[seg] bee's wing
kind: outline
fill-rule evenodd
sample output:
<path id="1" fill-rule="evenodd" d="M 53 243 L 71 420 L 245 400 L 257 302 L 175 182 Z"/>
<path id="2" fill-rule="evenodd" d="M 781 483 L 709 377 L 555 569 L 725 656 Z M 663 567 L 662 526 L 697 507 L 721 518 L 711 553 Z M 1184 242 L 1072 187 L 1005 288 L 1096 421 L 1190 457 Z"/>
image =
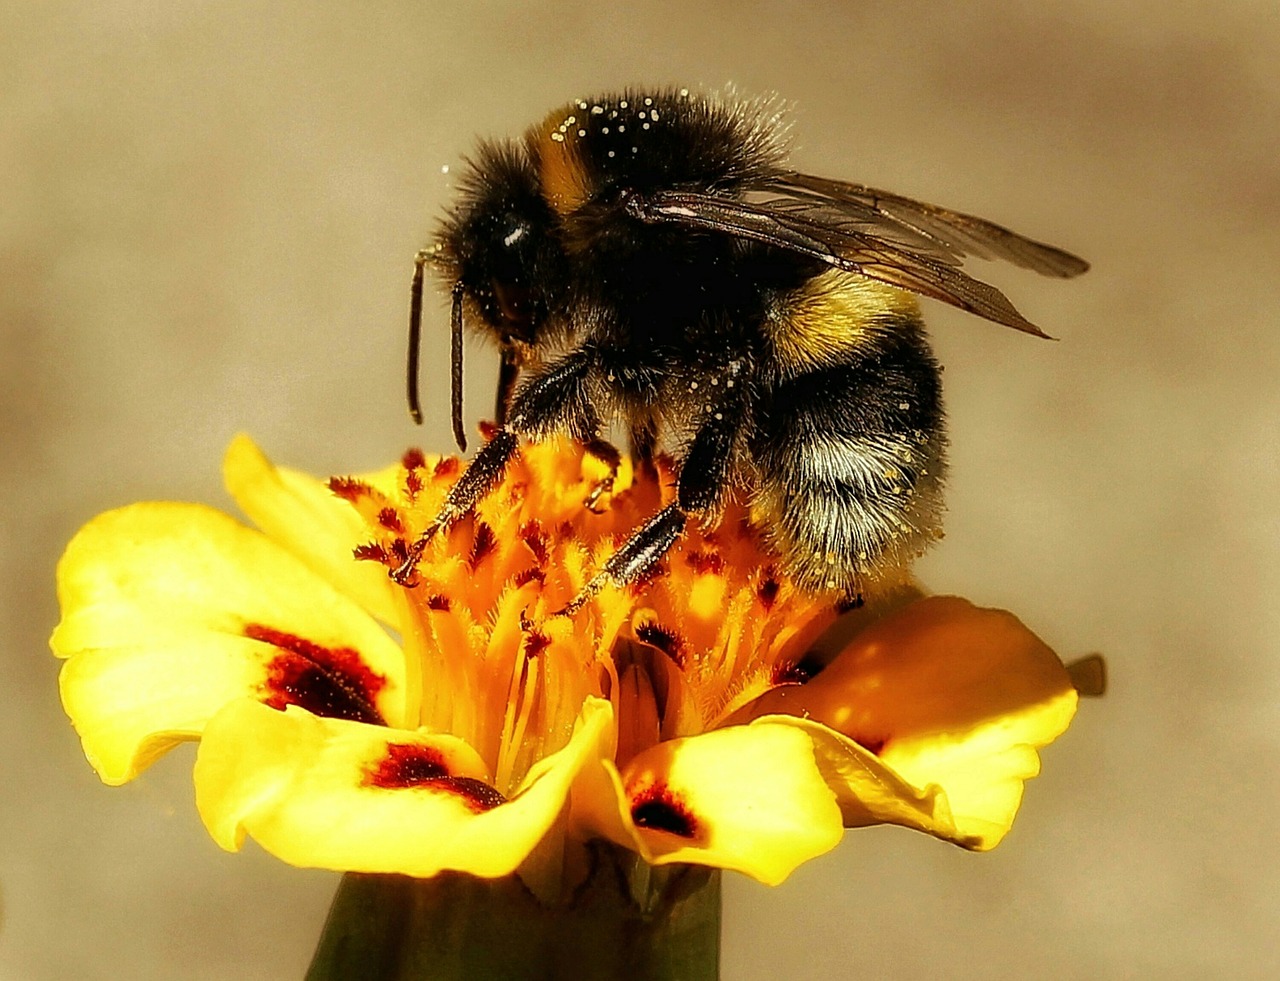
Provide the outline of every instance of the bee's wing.
<path id="1" fill-rule="evenodd" d="M 888 237 L 895 231 L 908 231 L 956 258 L 968 255 L 986 259 L 1003 260 L 1042 274 L 1067 278 L 1081 274 L 1090 267 L 1087 262 L 1061 249 L 1027 238 L 988 220 L 862 185 L 788 171 L 760 183 L 759 189 L 822 206 L 861 220 Z"/>
<path id="2" fill-rule="evenodd" d="M 966 274 L 958 268 L 965 254 L 991 255 L 994 246 L 979 254 L 974 245 L 966 247 L 943 240 L 923 222 L 912 223 L 892 218 L 869 204 L 854 200 L 842 201 L 804 189 L 785 195 L 780 187 L 762 186 L 759 190 L 774 195 L 760 202 L 692 192 L 674 191 L 632 196 L 627 202 L 627 211 L 643 220 L 717 231 L 759 241 L 811 256 L 829 264 L 925 296 L 937 299 L 992 321 L 1038 336 L 1049 336 L 1021 315 L 1001 291 Z M 1011 239 L 1059 257 L 1054 267 L 1088 268 L 1083 261 L 990 224 Z"/>

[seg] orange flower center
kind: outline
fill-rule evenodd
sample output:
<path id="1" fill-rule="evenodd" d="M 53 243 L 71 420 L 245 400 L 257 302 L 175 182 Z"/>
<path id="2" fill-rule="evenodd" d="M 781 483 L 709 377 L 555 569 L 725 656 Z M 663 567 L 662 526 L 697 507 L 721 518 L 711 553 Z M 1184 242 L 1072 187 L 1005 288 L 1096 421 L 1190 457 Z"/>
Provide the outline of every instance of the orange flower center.
<path id="1" fill-rule="evenodd" d="M 559 615 L 633 529 L 671 499 L 674 478 L 667 460 L 638 475 L 625 458 L 608 488 L 609 467 L 574 443 L 556 440 L 524 447 L 498 487 L 467 517 L 426 543 L 413 581 L 401 589 L 403 642 L 409 658 L 410 721 L 468 739 L 490 766 L 499 791 L 511 790 L 536 760 L 566 745 L 583 701 L 592 694 L 612 700 L 618 721 L 619 764 L 656 742 L 711 729 L 752 698 L 788 679 L 811 639 L 835 618 L 832 600 L 804 595 L 779 574 L 744 506 L 731 502 L 708 528 L 694 525 L 643 581 L 624 587 L 606 586 L 571 616 Z M 335 477 L 329 487 L 356 507 L 367 522 L 371 539 L 355 549 L 356 558 L 399 568 L 462 471 L 456 457 L 428 457 L 416 450 L 406 453 L 391 485 Z"/>

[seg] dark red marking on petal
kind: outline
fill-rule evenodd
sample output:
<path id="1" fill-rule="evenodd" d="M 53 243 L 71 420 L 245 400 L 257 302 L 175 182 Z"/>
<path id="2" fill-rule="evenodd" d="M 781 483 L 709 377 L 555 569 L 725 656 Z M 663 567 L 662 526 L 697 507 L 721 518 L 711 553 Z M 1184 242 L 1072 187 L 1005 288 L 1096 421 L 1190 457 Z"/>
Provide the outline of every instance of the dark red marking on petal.
<path id="1" fill-rule="evenodd" d="M 774 665 L 772 672 L 772 681 L 775 686 L 794 684 L 803 684 L 809 681 L 819 673 L 826 666 L 816 652 L 811 651 L 806 653 L 796 660 L 780 662 Z"/>
<path id="2" fill-rule="evenodd" d="M 372 492 L 372 488 L 367 483 L 351 477 L 335 477 L 330 478 L 327 485 L 329 490 L 337 496 L 353 503 Z"/>
<path id="3" fill-rule="evenodd" d="M 348 647 L 332 648 L 317 644 L 301 637 L 251 622 L 242 629 L 245 636 L 274 646 L 281 652 L 267 666 L 267 679 L 264 685 L 265 704 L 280 711 L 292 703 L 318 716 L 356 721 L 374 725 L 387 725 L 376 706 L 375 698 L 387 683 L 386 677 L 369 669 L 357 650 Z"/>
<path id="4" fill-rule="evenodd" d="M 638 827 L 664 832 L 688 839 L 696 838 L 699 828 L 698 821 L 680 796 L 671 791 L 665 784 L 658 783 L 646 788 L 631 800 L 631 818 Z"/>
<path id="5" fill-rule="evenodd" d="M 637 639 L 656 648 L 663 653 L 678 667 L 683 668 L 686 660 L 685 643 L 680 634 L 671 628 L 660 624 L 656 621 L 646 621 L 637 625 L 634 630 Z"/>
<path id="6" fill-rule="evenodd" d="M 545 583 L 546 577 L 546 573 L 541 569 L 535 567 L 531 567 L 515 575 L 512 581 L 517 590 L 532 581 L 536 580 L 540 583 Z"/>
<path id="7" fill-rule="evenodd" d="M 528 547 L 539 565 L 546 565 L 549 560 L 549 538 L 546 531 L 540 522 L 535 519 L 527 522 L 520 528 L 519 535 L 521 539 Z"/>
<path id="8" fill-rule="evenodd" d="M 404 528 L 399 513 L 395 507 L 384 507 L 379 510 L 378 517 L 378 522 L 382 527 L 399 534 L 403 534 Z"/>
<path id="9" fill-rule="evenodd" d="M 398 566 L 407 561 L 409 553 L 409 548 L 405 539 L 397 537 L 390 544 L 390 553 Z"/>
<path id="10" fill-rule="evenodd" d="M 448 612 L 451 608 L 451 603 L 450 598 L 442 594 L 433 594 L 427 597 L 426 604 L 429 609 L 442 612 Z"/>
<path id="11" fill-rule="evenodd" d="M 773 608 L 782 586 L 776 577 L 775 571 L 771 565 L 763 571 L 760 583 L 757 588 L 757 596 L 765 611 L 768 612 Z"/>
<path id="12" fill-rule="evenodd" d="M 411 502 L 416 500 L 422 489 L 423 483 L 418 471 L 416 469 L 407 471 L 405 479 L 405 489 L 407 497 Z"/>
<path id="13" fill-rule="evenodd" d="M 438 479 L 450 477 L 458 473 L 460 469 L 460 461 L 458 457 L 448 456 L 440 459 L 436 464 L 433 470 L 433 478 Z"/>
<path id="14" fill-rule="evenodd" d="M 483 521 L 478 521 L 476 525 L 472 545 L 468 559 L 468 567 L 474 571 L 485 558 L 493 551 L 497 544 L 496 537 L 491 526 Z"/>
<path id="15" fill-rule="evenodd" d="M 688 565 L 698 574 L 720 574 L 724 567 L 724 560 L 718 552 L 708 549 L 698 549 L 686 553 L 685 558 Z"/>
<path id="16" fill-rule="evenodd" d="M 364 785 L 388 789 L 428 788 L 445 792 L 459 798 L 474 812 L 484 812 L 505 802 L 506 798 L 492 786 L 476 778 L 451 775 L 442 753 L 432 748 L 418 744 L 390 744 L 384 757 L 374 766 L 366 771 Z"/>
<path id="17" fill-rule="evenodd" d="M 403 467 L 407 470 L 412 470 L 425 466 L 425 456 L 423 452 L 420 448 L 410 448 L 403 454 L 401 462 Z"/>
<path id="18" fill-rule="evenodd" d="M 442 754 L 433 748 L 412 744 L 389 744 L 386 748 L 386 754 L 375 767 L 366 772 L 365 784 L 384 788 L 402 788 L 416 786 L 451 776 Z"/>
<path id="19" fill-rule="evenodd" d="M 353 555 L 357 560 L 374 561 L 380 562 L 384 565 L 388 563 L 388 556 L 386 551 L 383 546 L 377 543 L 369 543 L 356 546 L 353 550 Z"/>
<path id="20" fill-rule="evenodd" d="M 506 797 L 495 788 L 479 779 L 467 777 L 448 777 L 437 782 L 439 786 L 462 798 L 474 812 L 482 813 L 506 802 Z"/>

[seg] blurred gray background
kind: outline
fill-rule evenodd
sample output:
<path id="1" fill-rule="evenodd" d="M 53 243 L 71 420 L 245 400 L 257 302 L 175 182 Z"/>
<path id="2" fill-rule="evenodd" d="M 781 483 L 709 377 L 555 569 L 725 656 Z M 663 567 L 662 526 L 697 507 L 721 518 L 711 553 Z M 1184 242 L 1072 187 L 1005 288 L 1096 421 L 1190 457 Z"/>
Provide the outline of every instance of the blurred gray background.
<path id="1" fill-rule="evenodd" d="M 411 427 L 401 399 L 409 263 L 451 193 L 444 175 L 480 134 L 513 134 L 568 99 L 637 82 L 778 92 L 795 102 L 796 163 L 811 172 L 859 180 L 990 217 L 1089 257 L 1095 269 L 1074 284 L 992 269 L 1023 310 L 1062 340 L 1039 342 L 932 303 L 926 309 L 946 372 L 954 444 L 948 536 L 922 569 L 932 587 L 1014 610 L 1064 655 L 1104 650 L 1112 667 L 1112 693 L 1083 707 L 1072 730 L 1048 752 L 1011 837 L 992 855 L 973 855 L 898 829 L 863 830 L 774 890 L 735 878 L 726 891 L 725 978 L 1272 978 L 1280 971 L 1277 593 L 1277 270 L 1280 266 L 1280 14 L 1273 0 L 1216 3 L 665 3 L 212 3 L 48 1 L 0 10 L 0 415 L 4 606 L 0 675 L 0 979 L 269 979 L 301 976 L 337 877 L 283 866 L 254 848 L 225 855 L 205 835 L 192 804 L 189 752 L 179 752 L 125 789 L 100 786 L 60 709 L 46 638 L 56 619 L 53 564 L 75 529 L 102 508 L 160 496 L 226 505 L 218 462 L 231 433 L 247 430 L 277 459 L 322 475 L 382 465 L 411 443 L 447 449 L 444 308 L 429 303 L 427 430 Z M 475 352 L 467 395 L 473 419 L 489 406 L 492 372 Z"/>

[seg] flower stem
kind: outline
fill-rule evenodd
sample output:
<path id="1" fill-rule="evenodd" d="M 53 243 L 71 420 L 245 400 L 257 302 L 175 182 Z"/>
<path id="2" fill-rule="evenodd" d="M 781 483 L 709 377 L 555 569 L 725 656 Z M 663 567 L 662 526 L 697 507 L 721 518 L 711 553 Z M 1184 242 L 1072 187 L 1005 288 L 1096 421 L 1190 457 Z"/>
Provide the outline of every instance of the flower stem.
<path id="1" fill-rule="evenodd" d="M 348 873 L 340 883 L 306 981 L 334 981 L 358 978 L 373 981 L 445 981 L 480 978 L 496 981 L 610 981 L 627 978 L 636 981 L 714 981 L 718 976 L 720 920 L 720 871 L 691 866 L 649 867 L 631 856 L 597 848 L 590 876 L 562 903 L 547 904 L 535 897 L 517 876 L 489 880 L 449 872 L 430 879 Z"/>

